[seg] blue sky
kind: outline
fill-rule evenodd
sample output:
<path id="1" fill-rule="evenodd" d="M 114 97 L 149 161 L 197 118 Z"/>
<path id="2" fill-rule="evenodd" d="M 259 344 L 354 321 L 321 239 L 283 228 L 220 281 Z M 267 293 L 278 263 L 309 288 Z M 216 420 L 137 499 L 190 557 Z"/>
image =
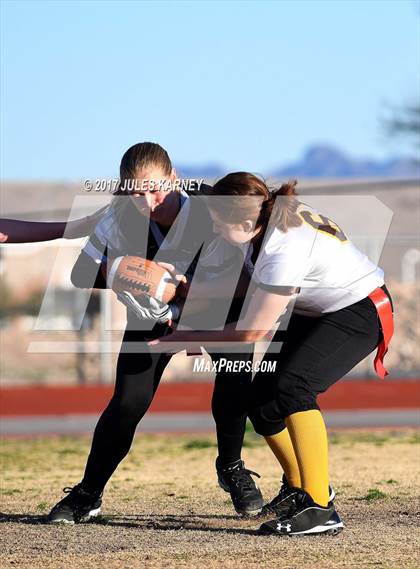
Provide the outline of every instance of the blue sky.
<path id="1" fill-rule="evenodd" d="M 157 141 L 166 147 L 176 165 L 217 162 L 227 169 L 245 169 L 264 174 L 300 157 L 307 146 L 316 142 L 331 143 L 356 156 L 368 155 L 379 158 L 407 152 L 407 147 L 385 141 L 377 124 L 386 104 L 403 104 L 418 96 L 420 4 L 412 0 L 260 1 L 163 2 L 63 1 L 50 2 L 2 0 L 1 161 L 3 179 L 74 179 L 116 176 L 121 155 L 131 144 L 143 140 Z"/>

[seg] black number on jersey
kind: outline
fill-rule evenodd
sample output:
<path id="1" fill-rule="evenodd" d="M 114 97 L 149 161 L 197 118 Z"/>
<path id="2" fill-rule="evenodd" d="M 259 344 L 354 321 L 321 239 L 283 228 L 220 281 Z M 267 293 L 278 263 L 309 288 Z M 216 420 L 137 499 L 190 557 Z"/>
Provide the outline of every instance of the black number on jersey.
<path id="1" fill-rule="evenodd" d="M 321 214 L 317 214 L 306 210 L 301 210 L 299 213 L 303 220 L 305 222 L 310 225 L 315 229 L 323 232 L 329 235 L 338 239 L 342 242 L 347 241 L 347 237 L 340 227 L 333 221 Z"/>

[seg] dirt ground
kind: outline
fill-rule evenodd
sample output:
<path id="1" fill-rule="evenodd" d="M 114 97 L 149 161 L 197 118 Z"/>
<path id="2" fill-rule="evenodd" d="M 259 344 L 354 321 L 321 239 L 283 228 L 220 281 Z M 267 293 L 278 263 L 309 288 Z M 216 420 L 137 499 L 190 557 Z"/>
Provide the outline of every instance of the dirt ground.
<path id="1" fill-rule="evenodd" d="M 0 567 L 69 568 L 182 568 L 251 568 L 314 569 L 376 567 L 402 569 L 419 567 L 418 507 L 420 454 L 418 434 L 412 431 L 337 432 L 330 435 L 330 461 L 332 482 L 337 492 L 336 505 L 347 527 L 336 537 L 281 538 L 256 535 L 257 521 L 240 519 L 235 515 L 227 494 L 217 487 L 213 463 L 216 452 L 214 436 L 168 435 L 138 436 L 131 452 L 107 487 L 101 518 L 94 522 L 72 526 L 47 526 L 43 518 L 52 505 L 62 496 L 61 489 L 79 481 L 91 440 L 87 437 L 70 438 L 2 439 Z M 248 432 L 244 452 L 247 466 L 263 475 L 259 483 L 267 501 L 277 492 L 281 473 L 275 460 L 263 442 Z"/>

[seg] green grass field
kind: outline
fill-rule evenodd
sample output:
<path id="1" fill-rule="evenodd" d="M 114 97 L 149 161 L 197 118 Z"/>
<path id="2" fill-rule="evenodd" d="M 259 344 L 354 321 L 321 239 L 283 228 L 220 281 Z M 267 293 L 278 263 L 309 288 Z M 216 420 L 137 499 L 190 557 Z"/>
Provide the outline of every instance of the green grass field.
<path id="1" fill-rule="evenodd" d="M 419 567 L 418 497 L 420 456 L 418 435 L 412 430 L 389 431 L 337 432 L 330 435 L 331 477 L 337 492 L 336 505 L 346 525 L 344 532 L 335 537 L 280 538 L 256 535 L 257 522 L 236 517 L 228 496 L 217 486 L 214 468 L 216 449 L 214 436 L 168 435 L 142 435 L 137 437 L 132 450 L 109 484 L 105 494 L 102 517 L 94 522 L 72 526 L 51 527 L 44 523 L 44 516 L 61 495 L 61 489 L 80 481 L 90 441 L 87 437 L 58 437 L 31 439 L 3 439 L 1 446 L 1 567 L 70 568 L 82 567 L 131 568 L 251 568 L 314 569 L 375 567 L 402 569 Z M 278 491 L 281 472 L 274 458 L 260 438 L 247 432 L 244 454 L 247 466 L 263 475 L 259 483 L 267 501 Z"/>

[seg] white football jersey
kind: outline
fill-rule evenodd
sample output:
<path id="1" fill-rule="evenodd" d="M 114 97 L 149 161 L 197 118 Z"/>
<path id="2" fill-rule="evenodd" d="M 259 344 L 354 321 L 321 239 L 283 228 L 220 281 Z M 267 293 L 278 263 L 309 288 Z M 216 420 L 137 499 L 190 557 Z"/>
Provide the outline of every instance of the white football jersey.
<path id="1" fill-rule="evenodd" d="M 236 256 L 238 265 L 242 268 L 242 256 L 240 250 L 224 242 L 217 249 L 216 259 L 212 255 L 214 235 L 212 222 L 205 202 L 201 197 L 180 191 L 180 207 L 177 217 L 165 236 L 156 222 L 140 214 L 126 196 L 117 198 L 125 201 L 115 205 L 125 208 L 121 211 L 112 204 L 104 214 L 85 244 L 83 251 L 96 265 L 121 256 L 128 255 L 138 256 L 153 260 L 171 263 L 178 274 L 184 274 L 191 279 L 196 273 L 202 281 L 222 276 L 225 271 L 232 268 L 232 253 Z M 204 263 L 198 268 L 198 258 L 201 251 L 208 251 L 208 255 L 201 255 Z"/>
<path id="2" fill-rule="evenodd" d="M 106 261 L 105 250 L 110 258 L 128 254 L 135 254 L 140 256 L 147 257 L 148 248 L 147 231 L 147 226 L 144 234 L 139 234 L 136 251 L 132 249 L 133 243 L 129 243 L 122 232 L 119 224 L 116 219 L 115 210 L 111 205 L 106 211 L 96 226 L 93 233 L 84 246 L 83 251 L 97 263 Z M 180 243 L 189 221 L 190 209 L 190 201 L 189 196 L 186 192 L 180 191 L 180 209 L 175 222 L 166 236 L 163 235 L 157 223 L 150 219 L 148 221 L 152 233 L 160 252 L 171 251 L 178 251 Z M 192 261 L 173 260 L 177 272 L 183 274 L 187 270 Z M 124 197 L 118 199 L 128 199 Z"/>
<path id="3" fill-rule="evenodd" d="M 384 272 L 349 241 L 343 231 L 332 221 L 305 204 L 300 204 L 298 210 L 303 224 L 284 232 L 273 226 L 268 227 L 259 253 L 255 265 L 252 261 L 253 245 L 248 243 L 241 246 L 245 265 L 257 285 L 263 288 L 282 287 L 299 287 L 300 291 L 297 295 L 294 309 L 296 313 L 312 316 L 317 316 L 344 308 L 363 299 L 376 288 L 384 284 Z"/>

